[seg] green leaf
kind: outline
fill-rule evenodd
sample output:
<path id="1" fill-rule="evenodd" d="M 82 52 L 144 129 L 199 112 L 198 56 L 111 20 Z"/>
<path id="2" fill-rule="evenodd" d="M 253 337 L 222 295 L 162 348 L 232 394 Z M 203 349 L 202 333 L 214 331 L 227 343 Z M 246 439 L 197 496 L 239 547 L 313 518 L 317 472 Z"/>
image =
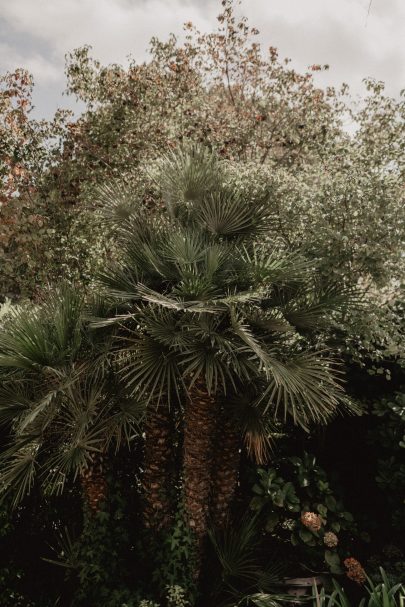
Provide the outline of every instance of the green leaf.
<path id="1" fill-rule="evenodd" d="M 271 512 L 267 518 L 265 528 L 267 532 L 272 532 L 278 523 L 280 519 L 280 517 L 278 513 L 274 512 Z"/>
<path id="2" fill-rule="evenodd" d="M 263 495 L 264 492 L 262 487 L 260 486 L 261 485 L 255 484 L 252 489 L 253 492 L 258 495 Z"/>
<path id="3" fill-rule="evenodd" d="M 325 499 L 325 502 L 328 509 L 332 512 L 336 512 L 337 502 L 336 504 L 336 499 L 331 495 L 327 495 Z"/>
<path id="4" fill-rule="evenodd" d="M 331 573 L 336 574 L 344 573 L 340 565 L 340 559 L 338 554 L 329 550 L 326 550 L 324 556 L 325 556 L 325 560 L 328 565 L 330 569 Z"/>
<path id="5" fill-rule="evenodd" d="M 312 533 L 307 529 L 300 529 L 299 531 L 299 535 L 302 541 L 306 544 L 312 546 L 316 545 L 316 541 Z"/>
<path id="6" fill-rule="evenodd" d="M 345 520 L 349 522 L 353 522 L 354 520 L 354 519 L 353 515 L 349 512 L 342 512 L 340 516 L 345 519 Z"/>
<path id="7" fill-rule="evenodd" d="M 251 509 L 256 511 L 261 510 L 265 502 L 264 501 L 262 497 L 256 496 L 257 497 L 253 497 L 250 503 L 250 505 Z"/>

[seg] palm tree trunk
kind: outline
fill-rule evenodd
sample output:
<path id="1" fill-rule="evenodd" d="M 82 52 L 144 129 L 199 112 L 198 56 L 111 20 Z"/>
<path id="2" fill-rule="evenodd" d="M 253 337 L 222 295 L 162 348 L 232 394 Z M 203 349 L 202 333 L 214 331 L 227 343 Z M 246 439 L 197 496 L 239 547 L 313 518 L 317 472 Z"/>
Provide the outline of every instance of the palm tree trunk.
<path id="1" fill-rule="evenodd" d="M 108 486 L 106 478 L 104 455 L 98 452 L 94 452 L 91 456 L 91 462 L 87 469 L 83 471 L 80 477 L 85 503 L 88 507 L 89 511 L 95 514 L 100 510 L 101 504 L 105 502 L 107 498 Z"/>
<path id="2" fill-rule="evenodd" d="M 143 484 L 145 503 L 144 515 L 145 527 L 157 530 L 163 529 L 169 525 L 172 515 L 172 510 L 170 496 L 170 485 L 173 454 L 172 443 L 172 428 L 170 412 L 167 406 L 156 406 L 152 404 L 148 412 L 145 425 L 145 450 Z"/>
<path id="3" fill-rule="evenodd" d="M 195 532 L 199 556 L 201 556 L 204 540 L 207 534 L 210 495 L 212 478 L 213 447 L 216 424 L 217 407 L 214 397 L 209 394 L 204 380 L 198 379 L 189 390 L 189 400 L 186 405 L 185 412 L 184 451 L 184 490 L 185 508 L 189 526 Z"/>
<path id="4" fill-rule="evenodd" d="M 211 498 L 211 509 L 213 524 L 218 528 L 223 528 L 225 525 L 229 516 L 230 509 L 237 485 L 239 473 L 241 437 L 236 425 L 223 408 L 222 410 L 219 419 L 214 456 L 213 475 Z"/>

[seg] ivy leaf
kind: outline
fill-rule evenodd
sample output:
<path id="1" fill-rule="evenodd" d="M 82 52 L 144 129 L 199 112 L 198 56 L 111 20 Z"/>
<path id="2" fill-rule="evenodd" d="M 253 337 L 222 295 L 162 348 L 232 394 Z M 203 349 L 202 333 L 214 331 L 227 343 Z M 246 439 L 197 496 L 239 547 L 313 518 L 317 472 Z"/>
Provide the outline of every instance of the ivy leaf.
<path id="1" fill-rule="evenodd" d="M 340 559 L 338 554 L 329 550 L 325 550 L 325 560 L 328 565 L 330 570 L 332 574 L 339 574 L 343 573 L 343 571 L 340 565 Z"/>

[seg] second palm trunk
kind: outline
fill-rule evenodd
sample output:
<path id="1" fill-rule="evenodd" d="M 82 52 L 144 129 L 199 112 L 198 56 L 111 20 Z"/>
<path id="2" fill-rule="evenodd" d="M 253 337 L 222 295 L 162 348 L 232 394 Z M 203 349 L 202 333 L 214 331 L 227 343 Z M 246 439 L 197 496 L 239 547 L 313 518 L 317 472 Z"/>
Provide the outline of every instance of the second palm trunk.
<path id="1" fill-rule="evenodd" d="M 189 392 L 189 398 L 185 410 L 184 448 L 184 491 L 185 507 L 189 525 L 196 535 L 199 552 L 201 553 L 208 527 L 209 505 L 211 487 L 213 452 L 213 447 L 216 428 L 216 405 L 215 398 L 209 394 L 204 379 L 199 379 L 192 386 Z"/>
<path id="2" fill-rule="evenodd" d="M 211 508 L 212 522 L 216 528 L 221 528 L 225 527 L 228 520 L 233 499 L 238 482 L 240 461 L 240 431 L 234 421 L 229 415 L 229 412 L 223 406 L 218 414 L 218 425 L 214 453 L 214 462 L 212 474 Z"/>
<path id="3" fill-rule="evenodd" d="M 171 471 L 173 454 L 172 441 L 172 432 L 171 415 L 168 407 L 151 404 L 146 418 L 145 431 L 146 437 L 143 482 L 145 501 L 144 519 L 146 527 L 158 530 L 166 528 L 170 524 L 172 513 L 172 506 L 170 496 L 172 476 Z"/>

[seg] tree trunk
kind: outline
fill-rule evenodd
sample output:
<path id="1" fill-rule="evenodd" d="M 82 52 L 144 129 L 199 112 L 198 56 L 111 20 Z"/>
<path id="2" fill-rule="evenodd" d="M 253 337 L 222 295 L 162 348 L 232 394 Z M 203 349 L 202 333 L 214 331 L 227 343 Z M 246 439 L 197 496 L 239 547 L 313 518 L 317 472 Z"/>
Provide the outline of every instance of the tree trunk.
<path id="1" fill-rule="evenodd" d="M 195 532 L 198 551 L 201 558 L 204 540 L 207 534 L 210 495 L 212 478 L 213 447 L 215 436 L 217 408 L 214 397 L 209 394 L 204 380 L 200 379 L 194 383 L 189 392 L 189 400 L 186 405 L 185 412 L 184 451 L 184 493 L 186 514 L 190 528 Z"/>
<path id="2" fill-rule="evenodd" d="M 213 476 L 211 498 L 211 509 L 213 524 L 218 528 L 223 528 L 227 521 L 238 481 L 240 461 L 240 454 L 241 436 L 236 425 L 223 408 L 220 415 L 214 455 Z"/>
<path id="3" fill-rule="evenodd" d="M 157 407 L 152 403 L 147 414 L 145 429 L 146 433 L 143 484 L 145 503 L 144 515 L 145 527 L 157 530 L 167 527 L 170 523 L 172 512 L 170 496 L 170 484 L 173 453 L 172 444 L 172 428 L 170 412 L 167 406 Z"/>
<path id="4" fill-rule="evenodd" d="M 95 514 L 100 510 L 101 504 L 105 502 L 107 498 L 108 485 L 106 478 L 104 457 L 103 453 L 95 452 L 91 456 L 91 462 L 87 469 L 83 471 L 80 477 L 85 502 L 89 508 L 89 510 Z"/>

